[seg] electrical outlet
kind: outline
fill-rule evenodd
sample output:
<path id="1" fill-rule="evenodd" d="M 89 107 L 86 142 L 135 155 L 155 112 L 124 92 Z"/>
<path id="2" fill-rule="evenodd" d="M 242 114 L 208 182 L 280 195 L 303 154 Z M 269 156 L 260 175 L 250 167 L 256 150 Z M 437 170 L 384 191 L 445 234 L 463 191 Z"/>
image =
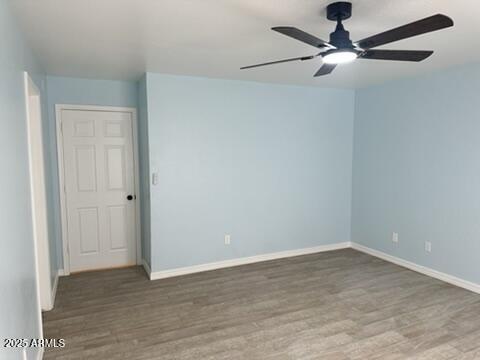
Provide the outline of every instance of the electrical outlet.
<path id="1" fill-rule="evenodd" d="M 398 233 L 394 232 L 392 234 L 392 242 L 397 243 L 399 242 L 399 238 Z"/>
<path id="2" fill-rule="evenodd" d="M 231 235 L 229 234 L 225 234 L 224 241 L 225 245 L 230 245 L 231 239 Z"/>
<path id="3" fill-rule="evenodd" d="M 425 244 L 425 251 L 429 253 L 431 253 L 432 249 L 432 245 L 430 241 L 426 241 Z"/>

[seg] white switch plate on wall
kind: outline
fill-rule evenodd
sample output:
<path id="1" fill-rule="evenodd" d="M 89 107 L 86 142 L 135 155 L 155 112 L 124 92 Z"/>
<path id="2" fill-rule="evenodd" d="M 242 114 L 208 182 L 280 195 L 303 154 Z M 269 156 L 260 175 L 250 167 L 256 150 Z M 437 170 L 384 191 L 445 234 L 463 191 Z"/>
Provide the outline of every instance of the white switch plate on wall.
<path id="1" fill-rule="evenodd" d="M 153 172 L 152 175 L 152 185 L 157 185 L 158 183 L 158 174 L 157 172 Z"/>
<path id="2" fill-rule="evenodd" d="M 426 241 L 425 244 L 425 251 L 430 253 L 432 250 L 432 245 L 430 241 Z"/>
<path id="3" fill-rule="evenodd" d="M 398 233 L 394 232 L 392 234 L 392 242 L 397 243 L 399 242 L 399 238 Z"/>
<path id="4" fill-rule="evenodd" d="M 225 245 L 230 245 L 231 238 L 230 234 L 226 234 L 224 238 L 224 241 Z"/>

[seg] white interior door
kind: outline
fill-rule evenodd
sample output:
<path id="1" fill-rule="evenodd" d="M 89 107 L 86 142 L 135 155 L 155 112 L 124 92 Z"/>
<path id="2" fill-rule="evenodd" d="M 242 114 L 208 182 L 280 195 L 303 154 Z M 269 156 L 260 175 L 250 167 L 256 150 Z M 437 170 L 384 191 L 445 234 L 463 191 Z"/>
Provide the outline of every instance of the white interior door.
<path id="1" fill-rule="evenodd" d="M 63 143 L 64 176 L 69 259 L 71 272 L 134 265 L 136 261 L 135 218 L 135 186 L 133 146 L 133 121 L 131 112 L 111 111 L 77 110 L 61 109 L 61 124 Z"/>

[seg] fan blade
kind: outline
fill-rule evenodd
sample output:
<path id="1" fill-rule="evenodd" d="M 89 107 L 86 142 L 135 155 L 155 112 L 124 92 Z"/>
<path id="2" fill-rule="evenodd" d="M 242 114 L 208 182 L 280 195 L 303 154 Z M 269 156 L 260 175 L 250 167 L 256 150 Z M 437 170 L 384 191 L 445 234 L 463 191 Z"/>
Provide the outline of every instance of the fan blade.
<path id="1" fill-rule="evenodd" d="M 302 61 L 309 60 L 314 58 L 318 55 L 313 55 L 311 56 L 306 56 L 302 57 L 292 58 L 281 60 L 264 63 L 246 66 L 240 68 L 241 70 L 246 69 L 252 68 L 269 65 L 275 64 L 288 62 L 301 60 Z"/>
<path id="2" fill-rule="evenodd" d="M 427 58 L 434 53 L 431 51 L 408 50 L 368 50 L 358 56 L 361 58 L 368 59 L 387 60 L 406 61 L 419 62 Z"/>
<path id="3" fill-rule="evenodd" d="M 323 64 L 321 68 L 315 73 L 314 77 L 316 77 L 330 74 L 335 68 L 338 65 L 334 64 Z"/>
<path id="4" fill-rule="evenodd" d="M 384 32 L 364 39 L 355 43 L 362 49 L 370 49 L 382 45 L 407 38 L 430 32 L 453 26 L 453 20 L 445 15 L 439 14 L 402 26 Z"/>
<path id="5" fill-rule="evenodd" d="M 318 48 L 323 48 L 325 47 L 332 48 L 334 47 L 327 42 L 301 30 L 294 27 L 283 26 L 281 27 L 273 27 L 272 30 L 300 41 L 315 47 Z"/>

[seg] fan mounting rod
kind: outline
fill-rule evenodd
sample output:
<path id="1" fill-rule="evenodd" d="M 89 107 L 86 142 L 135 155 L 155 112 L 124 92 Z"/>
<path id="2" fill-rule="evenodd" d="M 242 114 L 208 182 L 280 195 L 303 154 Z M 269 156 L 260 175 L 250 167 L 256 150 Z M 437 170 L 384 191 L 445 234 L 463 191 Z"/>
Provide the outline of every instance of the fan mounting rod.
<path id="1" fill-rule="evenodd" d="M 348 2 L 336 2 L 327 6 L 327 18 L 332 21 L 336 21 L 337 25 L 335 31 L 330 34 L 330 43 L 339 49 L 353 49 L 354 47 L 352 42 L 350 39 L 350 35 L 348 31 L 346 31 L 342 23 L 342 21 L 347 19 L 351 17 L 352 11 L 352 4 Z"/>

